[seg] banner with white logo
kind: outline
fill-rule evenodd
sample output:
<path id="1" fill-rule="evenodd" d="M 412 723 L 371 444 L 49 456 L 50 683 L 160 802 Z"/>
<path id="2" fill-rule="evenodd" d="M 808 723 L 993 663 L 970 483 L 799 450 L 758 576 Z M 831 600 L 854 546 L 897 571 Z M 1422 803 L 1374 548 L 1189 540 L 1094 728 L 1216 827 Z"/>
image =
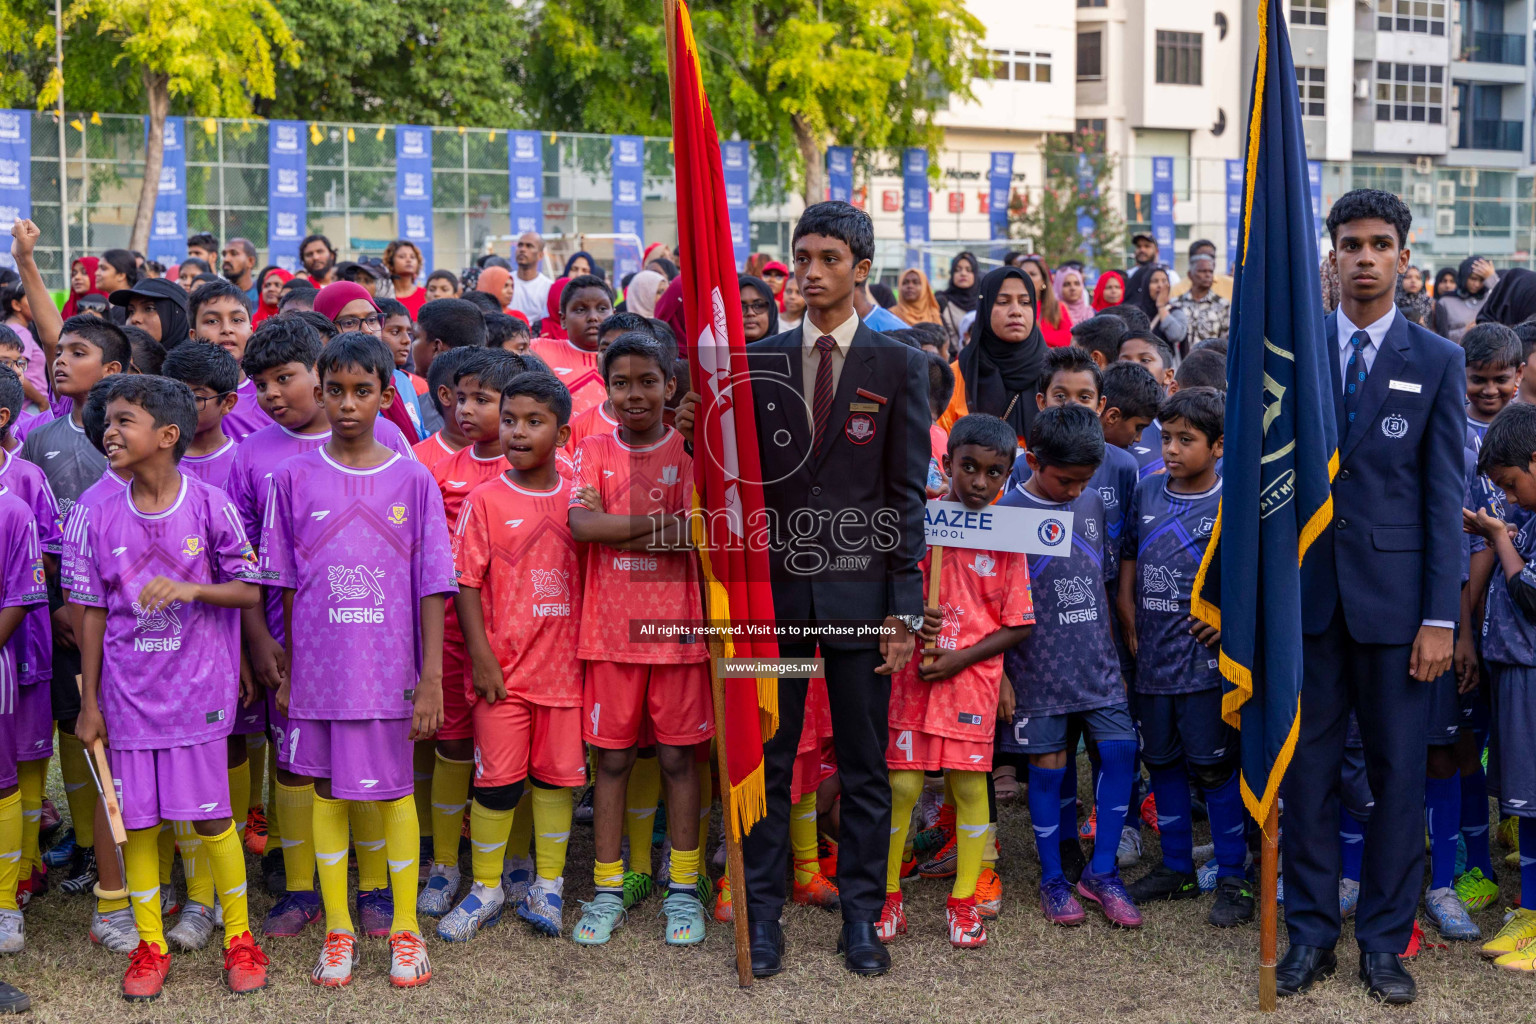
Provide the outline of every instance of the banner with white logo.
<path id="1" fill-rule="evenodd" d="M 904 232 L 906 243 L 904 267 L 924 268 L 925 264 L 924 254 L 929 237 L 928 151 L 921 147 L 906 148 L 903 154 L 904 202 Z"/>
<path id="2" fill-rule="evenodd" d="M 645 240 L 643 212 L 644 145 L 641 136 L 613 135 L 611 141 L 612 208 L 612 231 L 621 235 L 632 235 L 639 240 L 639 246 L 643 248 Z M 626 274 L 637 272 L 641 269 L 641 254 L 639 250 L 631 252 L 631 245 L 624 240 L 615 240 L 614 277 L 616 281 Z"/>
<path id="3" fill-rule="evenodd" d="M 851 202 L 853 182 L 853 148 L 846 146 L 834 146 L 828 148 L 826 158 L 829 200 Z"/>
<path id="4" fill-rule="evenodd" d="M 422 253 L 422 261 L 418 281 L 434 268 L 433 226 L 432 137 L 431 129 L 423 126 L 399 125 L 396 129 L 396 195 L 398 236 L 415 244 Z"/>
<path id="5" fill-rule="evenodd" d="M 15 268 L 14 260 L 10 254 L 11 240 L 11 228 L 15 221 L 31 217 L 30 193 L 31 112 L 22 110 L 0 110 L 0 267 Z"/>
<path id="6" fill-rule="evenodd" d="M 1175 235 L 1174 214 L 1173 157 L 1152 157 L 1152 186 L 1151 233 L 1159 249 L 1159 262 L 1171 266 L 1174 260 L 1174 239 Z"/>
<path id="7" fill-rule="evenodd" d="M 147 259 L 168 267 L 178 265 L 187 255 L 186 155 L 183 117 L 167 116 L 164 127 L 164 155 L 146 255 Z M 147 141 L 151 123 L 146 117 L 144 129 Z"/>
<path id="8" fill-rule="evenodd" d="M 738 271 L 743 269 L 750 254 L 750 221 L 749 200 L 750 178 L 750 144 L 743 141 L 720 142 L 727 205 L 734 258 Z"/>
<path id="9" fill-rule="evenodd" d="M 510 229 L 515 236 L 529 231 L 542 235 L 544 229 L 543 208 L 543 139 L 538 131 L 515 131 L 508 134 L 509 155 Z"/>
<path id="10" fill-rule="evenodd" d="M 293 274 L 301 271 L 300 244 L 307 231 L 307 174 L 306 123 L 297 121 L 273 121 L 268 124 L 269 145 L 268 262 Z"/>

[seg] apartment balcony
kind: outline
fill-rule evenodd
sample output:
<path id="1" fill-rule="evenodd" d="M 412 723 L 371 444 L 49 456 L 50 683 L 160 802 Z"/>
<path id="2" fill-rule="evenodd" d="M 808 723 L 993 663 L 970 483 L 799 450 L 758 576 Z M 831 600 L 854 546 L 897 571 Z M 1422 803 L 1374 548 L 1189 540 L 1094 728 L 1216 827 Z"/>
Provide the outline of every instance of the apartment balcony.
<path id="1" fill-rule="evenodd" d="M 1523 148 L 1523 124 L 1519 121 L 1463 119 L 1457 148 L 1512 152 L 1520 152 Z"/>
<path id="2" fill-rule="evenodd" d="M 1526 48 L 1524 35 L 1481 31 L 1463 33 L 1462 46 L 1456 58 L 1460 61 L 1521 66 L 1525 61 Z"/>

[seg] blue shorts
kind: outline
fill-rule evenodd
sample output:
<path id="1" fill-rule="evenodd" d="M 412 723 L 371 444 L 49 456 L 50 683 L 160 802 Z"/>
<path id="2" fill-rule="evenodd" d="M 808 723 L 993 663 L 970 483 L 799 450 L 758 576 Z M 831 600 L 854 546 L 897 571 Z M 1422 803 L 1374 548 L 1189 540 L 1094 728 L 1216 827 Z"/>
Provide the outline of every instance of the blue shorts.
<path id="1" fill-rule="evenodd" d="M 1427 745 L 1431 747 L 1455 745 L 1460 731 L 1462 718 L 1457 689 L 1457 682 L 1454 670 L 1449 670 L 1431 683 L 1427 735 Z"/>
<path id="2" fill-rule="evenodd" d="M 1094 744 L 1117 740 L 1136 741 L 1136 732 L 1127 704 L 1119 704 L 1084 711 L 1042 716 L 1016 716 L 1011 724 L 999 729 L 999 740 L 1003 749 L 1010 752 L 1036 755 L 1059 752 L 1067 750 L 1069 725 L 1076 718 Z"/>
<path id="3" fill-rule="evenodd" d="M 1237 750 L 1236 731 L 1221 718 L 1222 691 L 1219 686 L 1192 693 L 1171 695 L 1132 693 L 1130 706 L 1140 738 L 1142 760 L 1150 766 L 1161 767 L 1179 764 L 1185 760 L 1199 765 L 1216 765 L 1235 760 Z"/>
<path id="4" fill-rule="evenodd" d="M 1480 663 L 1478 685 L 1470 691 L 1458 694 L 1458 702 L 1461 727 L 1485 738 L 1489 728 L 1490 716 L 1489 696 L 1492 686 L 1491 675 L 1486 666 Z"/>
<path id="5" fill-rule="evenodd" d="M 1489 696 L 1492 711 L 1487 779 L 1488 792 L 1498 799 L 1501 813 L 1521 817 L 1536 817 L 1536 751 L 1529 739 L 1536 734 L 1536 668 L 1495 663 L 1490 666 L 1493 678 Z"/>

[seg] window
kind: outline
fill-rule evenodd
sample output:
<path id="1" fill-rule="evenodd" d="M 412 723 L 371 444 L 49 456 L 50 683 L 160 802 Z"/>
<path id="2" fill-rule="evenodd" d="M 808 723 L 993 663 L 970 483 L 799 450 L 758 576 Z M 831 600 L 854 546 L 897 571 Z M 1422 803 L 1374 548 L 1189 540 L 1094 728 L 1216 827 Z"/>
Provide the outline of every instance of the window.
<path id="1" fill-rule="evenodd" d="M 1103 152 L 1105 147 L 1106 120 L 1102 118 L 1093 118 L 1089 119 L 1079 118 L 1076 121 L 1077 144 L 1086 151 Z"/>
<path id="2" fill-rule="evenodd" d="M 1048 82 L 1052 80 L 1051 69 L 1051 54 L 1043 52 L 1020 51 L 993 49 L 990 53 L 994 79 L 1024 82 Z"/>
<path id="3" fill-rule="evenodd" d="M 1447 0 L 1377 0 L 1377 29 L 1383 31 L 1416 32 L 1442 36 L 1446 35 L 1447 11 Z"/>
<path id="4" fill-rule="evenodd" d="M 1325 117 L 1325 69 L 1312 67 L 1296 67 L 1298 86 L 1302 117 Z"/>
<path id="5" fill-rule="evenodd" d="M 1290 25 L 1295 26 L 1321 26 L 1326 25 L 1326 12 L 1327 0 L 1290 0 Z"/>
<path id="6" fill-rule="evenodd" d="M 1160 30 L 1156 34 L 1156 83 L 1163 84 L 1202 85 L 1202 33 L 1164 31 Z"/>
<path id="7" fill-rule="evenodd" d="M 1079 8 L 1104 8 L 1107 4 L 1107 0 L 1077 0 L 1076 6 Z"/>
<path id="8" fill-rule="evenodd" d="M 1442 124 L 1444 113 L 1444 70 L 1441 66 L 1379 62 L 1376 65 L 1376 121 L 1415 122 Z"/>
<path id="9" fill-rule="evenodd" d="M 1079 81 L 1102 79 L 1102 42 L 1103 34 L 1100 30 L 1089 32 L 1080 32 L 1077 37 L 1077 77 Z"/>

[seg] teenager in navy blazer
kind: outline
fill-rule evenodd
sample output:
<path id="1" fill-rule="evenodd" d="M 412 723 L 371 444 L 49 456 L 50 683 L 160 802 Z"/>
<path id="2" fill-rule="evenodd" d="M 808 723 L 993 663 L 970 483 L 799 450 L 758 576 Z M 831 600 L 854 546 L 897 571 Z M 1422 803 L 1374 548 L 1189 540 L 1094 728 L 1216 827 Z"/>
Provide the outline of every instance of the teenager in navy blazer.
<path id="1" fill-rule="evenodd" d="M 1416 988 L 1398 959 L 1409 943 L 1423 876 L 1423 809 L 1429 701 L 1433 681 L 1451 666 L 1454 624 L 1459 617 L 1465 387 L 1463 354 L 1458 346 L 1406 320 L 1393 305 L 1396 278 L 1408 265 L 1409 210 L 1396 195 L 1375 190 L 1355 190 L 1337 200 L 1327 219 L 1342 291 L 1341 306 L 1325 320 L 1337 415 L 1339 467 L 1333 486 L 1333 519 L 1309 551 L 1301 572 L 1304 670 L 1299 739 L 1284 785 L 1283 819 L 1286 919 L 1291 945 L 1277 973 L 1281 994 L 1300 992 L 1335 970 L 1333 948 L 1340 934 L 1339 779 L 1349 712 L 1355 711 L 1364 743 L 1367 775 L 1376 801 L 1367 828 L 1356 928 L 1361 977 L 1373 994 L 1389 1002 L 1411 1002 Z"/>

